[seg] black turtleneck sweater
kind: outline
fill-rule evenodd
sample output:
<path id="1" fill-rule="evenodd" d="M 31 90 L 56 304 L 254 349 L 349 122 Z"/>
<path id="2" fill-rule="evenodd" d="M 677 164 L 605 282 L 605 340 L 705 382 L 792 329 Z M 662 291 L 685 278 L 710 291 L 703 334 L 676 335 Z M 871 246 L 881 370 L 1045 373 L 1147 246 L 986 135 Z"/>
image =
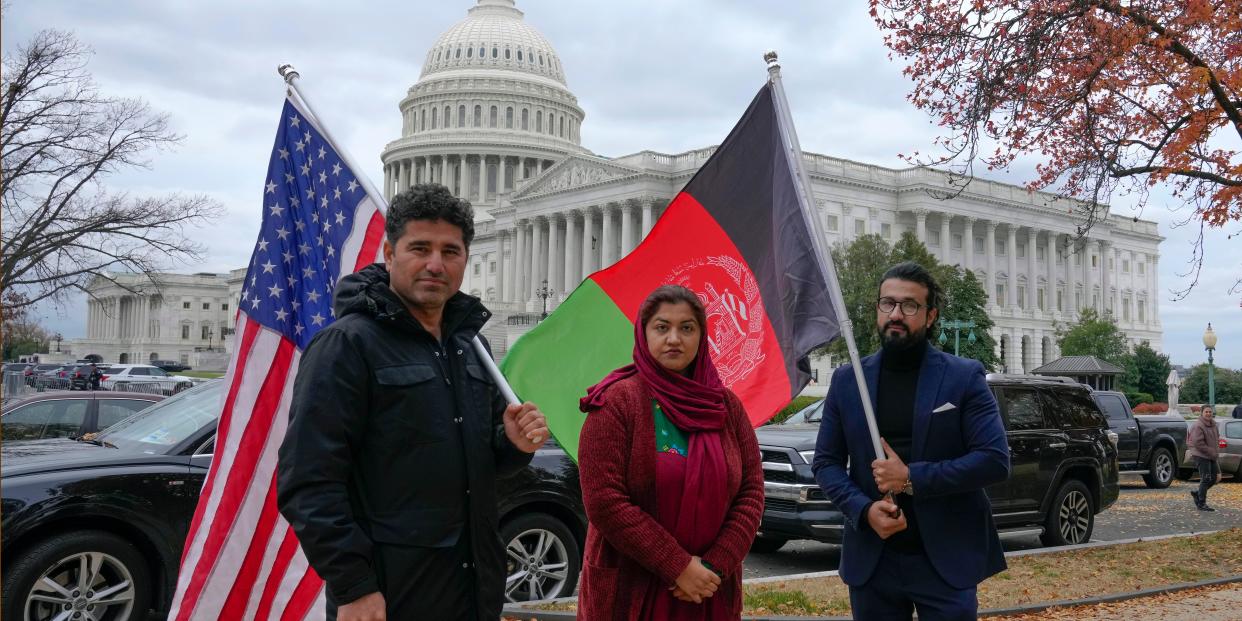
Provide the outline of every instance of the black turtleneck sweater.
<path id="1" fill-rule="evenodd" d="M 877 391 L 877 401 L 876 416 L 879 433 L 907 465 L 911 462 L 911 457 L 915 402 L 920 370 L 927 348 L 924 342 L 907 349 L 885 348 L 881 354 L 881 365 Z M 912 496 L 898 493 L 895 498 L 906 518 L 909 527 L 886 540 L 886 545 L 895 550 L 907 552 L 922 552 L 923 548 Z"/>

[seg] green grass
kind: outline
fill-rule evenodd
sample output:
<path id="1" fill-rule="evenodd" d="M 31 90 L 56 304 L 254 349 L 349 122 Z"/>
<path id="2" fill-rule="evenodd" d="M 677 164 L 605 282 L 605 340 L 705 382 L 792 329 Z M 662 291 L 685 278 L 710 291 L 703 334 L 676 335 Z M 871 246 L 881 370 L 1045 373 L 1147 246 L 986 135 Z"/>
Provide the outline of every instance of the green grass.
<path id="1" fill-rule="evenodd" d="M 744 598 L 744 607 L 755 609 L 761 608 L 773 611 L 788 611 L 792 610 L 805 611 L 813 611 L 817 608 L 803 591 L 761 591 L 753 593 L 745 593 Z"/>
<path id="2" fill-rule="evenodd" d="M 224 372 L 196 371 L 191 370 L 189 371 L 176 372 L 175 374 L 189 377 L 205 379 L 216 379 L 224 376 Z"/>

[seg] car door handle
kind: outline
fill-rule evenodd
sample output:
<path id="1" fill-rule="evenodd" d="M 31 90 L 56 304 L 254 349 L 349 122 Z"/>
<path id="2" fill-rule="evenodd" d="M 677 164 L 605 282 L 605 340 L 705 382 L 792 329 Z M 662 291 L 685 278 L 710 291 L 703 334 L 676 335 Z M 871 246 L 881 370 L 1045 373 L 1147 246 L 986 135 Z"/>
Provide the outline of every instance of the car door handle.
<path id="1" fill-rule="evenodd" d="M 1063 442 L 1057 442 L 1053 443 L 1050 443 L 1046 446 L 1049 448 L 1064 448 L 1068 445 L 1067 444 Z"/>
<path id="2" fill-rule="evenodd" d="M 1130 426 L 1132 427 L 1127 427 L 1128 430 L 1133 431 L 1137 429 L 1137 427 Z"/>

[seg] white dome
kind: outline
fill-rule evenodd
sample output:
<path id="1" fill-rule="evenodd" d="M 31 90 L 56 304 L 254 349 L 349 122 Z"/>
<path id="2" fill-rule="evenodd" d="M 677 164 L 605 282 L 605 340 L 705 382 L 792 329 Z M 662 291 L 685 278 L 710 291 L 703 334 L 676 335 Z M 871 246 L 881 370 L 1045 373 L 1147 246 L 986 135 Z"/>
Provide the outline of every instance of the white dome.
<path id="1" fill-rule="evenodd" d="M 420 75 L 420 79 L 439 72 L 474 69 L 518 71 L 551 78 L 564 86 L 565 80 L 560 61 L 550 42 L 536 29 L 524 22 L 522 12 L 516 8 L 513 0 L 478 0 L 478 5 L 470 9 L 467 17 L 444 32 L 429 51 Z"/>

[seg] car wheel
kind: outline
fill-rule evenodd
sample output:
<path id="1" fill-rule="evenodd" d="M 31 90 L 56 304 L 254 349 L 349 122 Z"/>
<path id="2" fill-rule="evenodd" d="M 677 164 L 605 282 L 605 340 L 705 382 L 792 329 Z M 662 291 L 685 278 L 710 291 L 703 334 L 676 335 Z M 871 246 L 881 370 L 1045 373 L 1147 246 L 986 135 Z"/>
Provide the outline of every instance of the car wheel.
<path id="1" fill-rule="evenodd" d="M 1143 476 L 1144 481 L 1148 488 L 1161 489 L 1168 488 L 1174 477 L 1175 466 L 1172 455 L 1168 449 L 1162 447 L 1154 449 L 1149 462 L 1149 473 Z"/>
<path id="2" fill-rule="evenodd" d="M 787 543 L 788 539 L 783 537 L 769 536 L 760 534 L 755 537 L 750 548 L 750 552 L 763 553 L 769 553 L 777 551 Z"/>
<path id="3" fill-rule="evenodd" d="M 501 536 L 506 548 L 506 572 L 505 597 L 508 602 L 522 602 L 572 596 L 578 579 L 581 559 L 578 543 L 569 528 L 556 517 L 543 513 L 527 513 L 509 521 L 501 528 Z"/>
<path id="4" fill-rule="evenodd" d="M 175 385 L 172 391 L 172 394 L 177 394 L 192 387 L 192 384 L 183 382 Z"/>
<path id="5" fill-rule="evenodd" d="M 1094 514 L 1090 492 L 1081 481 L 1071 479 L 1063 482 L 1055 497 L 1045 521 L 1044 533 L 1040 537 L 1045 546 L 1075 545 L 1089 542 L 1094 523 Z"/>
<path id="6" fill-rule="evenodd" d="M 40 541 L 13 558 L 3 577 L 4 621 L 29 621 L 47 619 L 144 619 L 149 608 L 150 584 L 149 570 L 139 550 L 127 541 L 107 532 L 86 530 L 66 533 Z"/>

